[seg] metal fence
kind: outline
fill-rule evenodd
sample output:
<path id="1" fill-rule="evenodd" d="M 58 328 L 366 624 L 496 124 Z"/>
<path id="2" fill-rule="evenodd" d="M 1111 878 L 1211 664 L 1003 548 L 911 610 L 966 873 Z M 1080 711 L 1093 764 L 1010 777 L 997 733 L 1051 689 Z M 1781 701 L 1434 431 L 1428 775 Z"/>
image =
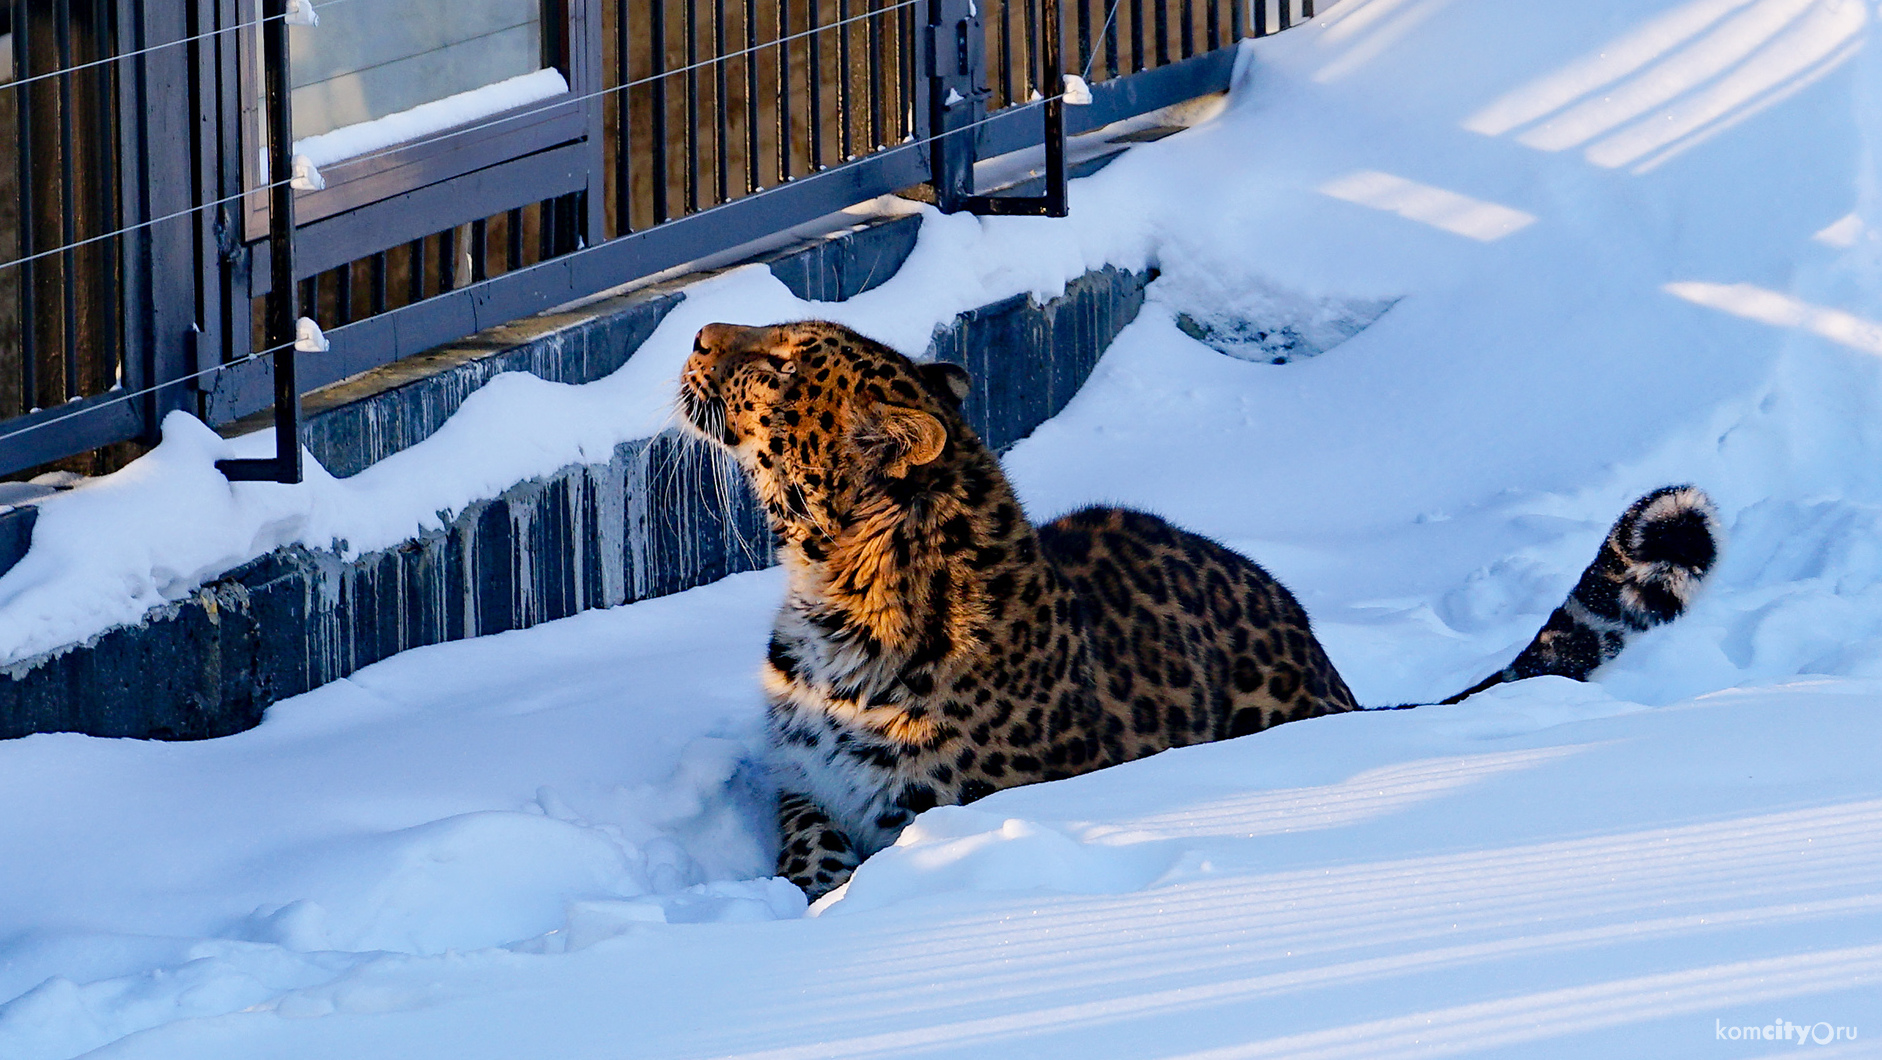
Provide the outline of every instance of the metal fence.
<path id="1" fill-rule="evenodd" d="M 0 162 L 0 473 L 12 473 L 113 444 L 151 441 L 163 414 L 182 408 L 218 425 L 274 406 L 287 455 L 301 393 L 505 322 L 759 239 L 881 194 L 917 188 L 947 211 L 1062 213 L 1063 137 L 1227 87 L 1236 40 L 1281 30 L 1314 12 L 1308 0 L 1122 0 L 541 0 L 540 61 L 567 90 L 335 160 L 295 179 L 289 25 L 337 4 L 399 6 L 399 0 L 7 0 L 1 6 L 0 124 L 18 131 L 14 159 Z M 974 187 L 975 162 L 1044 143 L 1049 150 L 1046 194 L 1018 198 Z M 295 477 L 298 461 L 227 469 L 236 477 Z M 1090 104 L 1064 107 L 1065 73 L 1090 80 Z M 296 339 L 295 318 L 306 316 L 325 332 L 328 348 Z"/>

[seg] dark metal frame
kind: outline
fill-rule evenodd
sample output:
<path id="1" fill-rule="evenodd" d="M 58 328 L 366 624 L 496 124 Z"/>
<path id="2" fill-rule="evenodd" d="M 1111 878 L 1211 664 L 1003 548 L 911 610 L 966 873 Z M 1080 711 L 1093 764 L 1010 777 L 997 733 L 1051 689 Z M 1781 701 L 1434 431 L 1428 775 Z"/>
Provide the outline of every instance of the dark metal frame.
<path id="1" fill-rule="evenodd" d="M 794 138 L 790 92 L 777 101 L 777 184 L 762 189 L 754 99 L 762 81 L 755 53 L 738 74 L 748 98 L 740 197 L 709 203 L 725 170 L 728 59 L 652 85 L 651 130 L 663 173 L 668 131 L 684 141 L 685 188 L 653 181 L 653 224 L 636 229 L 627 192 L 633 166 L 626 99 L 614 111 L 622 151 L 605 155 L 601 0 L 556 0 L 568 26 L 561 54 L 572 91 L 561 106 L 534 105 L 515 123 L 489 124 L 358 164 L 329 166 L 327 191 L 268 195 L 266 234 L 250 228 L 256 198 L 241 135 L 255 96 L 243 80 L 251 34 L 220 34 L 127 59 L 116 80 L 118 112 L 137 117 L 117 129 L 121 217 L 136 227 L 116 240 L 123 279 L 124 388 L 136 401 L 104 393 L 0 423 L 0 473 L 128 438 L 152 436 L 167 411 L 185 408 L 213 424 L 280 407 L 284 456 L 296 402 L 287 398 L 470 334 L 764 237 L 876 196 L 928 182 L 942 210 L 1064 215 L 1064 137 L 1228 87 L 1244 8 L 1228 5 L 1229 45 L 1157 65 L 1148 47 L 1119 48 L 1120 26 L 1104 18 L 1108 0 L 1077 0 L 1072 56 L 1099 68 L 1091 105 L 1066 108 L 1060 97 L 1060 0 L 1019 0 L 1027 30 L 1043 25 L 1045 47 L 1019 58 L 1009 44 L 1015 13 L 1002 6 L 1002 100 L 1031 85 L 1053 89 L 1043 102 L 988 111 L 987 38 L 974 0 L 928 0 L 877 16 L 885 0 L 839 1 L 871 27 L 852 48 L 851 27 L 777 44 L 776 81 L 784 88 L 794 47 L 817 63 L 847 54 L 876 63 L 877 82 L 860 88 L 847 74 L 830 89 L 814 72 L 808 83 L 809 140 Z M 234 24 L 246 0 L 186 0 L 178 4 L 93 0 L 116 5 L 120 54 Z M 815 0 L 696 0 L 728 15 L 683 26 L 689 56 L 743 9 L 743 46 L 752 48 L 761 5 L 782 37 L 793 25 L 828 26 Z M 435 292 L 385 312 L 387 248 L 424 248 L 429 238 L 447 255 Z M 1023 197 L 982 194 L 973 184 L 975 162 L 1045 143 L 1045 193 Z M 327 328 L 331 351 L 292 358 L 294 312 L 322 274 L 335 276 L 347 310 Z M 1194 25 L 1193 0 L 1151 0 L 1162 53 L 1176 40 L 1187 54 L 1200 27 L 1215 44 L 1218 1 L 1205 28 Z M 507 212 L 508 270 L 495 275 L 475 256 L 469 277 L 455 274 L 460 226 L 479 250 Z M 669 127 L 682 96 L 688 114 L 711 113 L 720 127 L 717 142 Z M 352 320 L 353 266 L 367 260 L 376 315 Z M 523 208 L 540 212 L 541 260 L 526 264 L 521 249 Z M 267 297 L 264 348 L 273 358 L 251 358 L 251 299 Z M 883 103 L 914 99 L 912 138 L 881 148 L 908 129 Z M 1120 0 L 1130 13 L 1129 38 L 1144 41 L 1144 0 Z M 648 30 L 666 43 L 665 5 L 654 4 Z M 1266 29 L 1267 4 L 1257 0 L 1251 12 L 1257 36 Z M 413 295 L 426 295 L 423 261 L 413 263 Z M 613 77 L 627 83 L 627 52 L 616 50 Z M 614 28 L 621 48 L 633 39 L 623 11 Z M 655 74 L 669 70 L 662 46 L 649 57 Z M 602 238 L 609 201 L 615 204 L 614 238 Z M 894 60 L 884 59 L 884 32 L 897 34 Z M 868 152 L 829 166 L 832 150 Z M 188 212 L 191 205 L 232 195 L 219 207 Z M 1277 0 L 1282 24 L 1292 21 L 1291 0 Z M 283 271 L 303 282 L 272 290 Z M 839 129 L 821 124 L 834 101 Z M 272 172 L 287 172 L 277 142 Z"/>
<path id="2" fill-rule="evenodd" d="M 552 98 L 480 118 L 466 129 L 323 167 L 324 190 L 299 192 L 295 210 L 302 226 L 392 199 L 417 189 L 445 190 L 452 180 L 528 158 L 540 152 L 577 145 L 586 148 L 597 100 L 568 103 Z M 595 0 L 543 0 L 544 68 L 558 69 L 569 85 L 568 97 L 579 98 L 599 89 L 598 56 L 575 42 L 592 43 Z M 253 29 L 240 37 L 245 137 L 254 143 L 266 142 L 261 104 L 262 92 L 253 77 L 266 63 L 255 61 L 262 33 Z M 269 237 L 269 199 L 254 150 L 243 153 L 247 186 L 256 189 L 247 198 L 245 239 L 258 240 Z M 355 222 L 354 249 L 343 261 L 350 261 L 383 248 L 376 224 Z M 458 202 L 462 214 L 477 197 L 450 192 L 439 199 Z M 257 282 L 257 296 L 267 288 L 264 280 Z M 441 215 L 435 207 L 424 214 L 434 217 Z M 302 276 L 321 271 L 310 266 Z"/>
<path id="3" fill-rule="evenodd" d="M 930 137 L 930 172 L 939 208 L 946 212 L 963 211 L 986 215 L 1067 216 L 1062 50 L 1058 0 L 1042 0 L 1042 26 L 1033 39 L 1044 41 L 1043 84 L 1054 90 L 1042 103 L 1041 142 L 1045 149 L 1045 187 L 1042 196 L 993 196 L 975 194 L 974 164 L 984 155 L 974 133 L 985 124 L 985 103 L 991 92 L 985 84 L 987 62 L 984 30 L 975 0 L 933 0 L 922 49 L 929 74 L 929 118 L 924 137 Z M 1003 32 L 1007 27 L 1008 8 L 1002 7 Z M 1003 65 L 1002 74 L 1010 77 L 1011 61 Z"/>
<path id="4" fill-rule="evenodd" d="M 291 84 L 286 16 L 287 0 L 263 0 L 264 78 L 269 171 L 275 178 L 268 188 L 271 266 L 276 275 L 294 276 L 295 189 L 281 178 L 292 170 Z M 266 350 L 272 358 L 276 455 L 270 458 L 224 459 L 215 465 L 229 480 L 264 480 L 292 483 L 302 481 L 302 457 L 300 440 L 301 404 L 296 368 L 298 307 L 296 283 L 282 283 L 267 296 Z"/>

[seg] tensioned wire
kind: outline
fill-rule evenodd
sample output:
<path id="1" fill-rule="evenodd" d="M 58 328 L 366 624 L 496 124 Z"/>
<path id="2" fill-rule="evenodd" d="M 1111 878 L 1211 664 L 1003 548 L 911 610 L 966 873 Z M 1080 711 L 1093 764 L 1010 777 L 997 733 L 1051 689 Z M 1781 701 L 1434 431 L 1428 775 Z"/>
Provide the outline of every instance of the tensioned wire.
<path id="1" fill-rule="evenodd" d="M 244 357 L 133 391 L 121 392 L 21 429 L 0 434 L 0 446 L 10 440 L 56 424 L 197 379 L 215 374 L 267 358 L 294 345 L 290 342 L 252 353 Z M 1063 97 L 1062 93 L 1007 108 L 966 125 L 921 139 L 896 145 L 894 149 L 917 148 L 947 136 L 959 134 L 1017 112 L 1040 106 Z M 617 240 L 607 240 L 546 260 L 538 264 L 561 264 L 611 246 Z M 382 321 L 405 311 L 427 305 L 438 296 L 408 303 L 356 322 Z M 444 293 L 453 294 L 502 281 L 515 273 L 505 273 L 456 287 Z M 798 181 L 762 189 L 732 201 L 743 202 L 797 187 Z"/>
<path id="2" fill-rule="evenodd" d="M 464 133 L 477 131 L 550 111 L 566 106 L 652 83 L 667 77 L 688 73 L 756 53 L 772 47 L 854 23 L 882 16 L 924 2 L 924 0 L 899 0 L 880 8 L 786 36 L 611 87 L 571 97 L 553 99 L 529 110 L 497 117 L 472 125 L 455 127 L 422 139 L 404 142 L 341 160 L 345 164 L 369 160 L 452 137 Z"/>
<path id="3" fill-rule="evenodd" d="M 286 343 L 252 353 L 240 359 L 217 365 L 138 390 L 120 393 L 66 413 L 0 436 L 0 443 L 85 414 L 102 410 L 116 404 L 152 394 L 158 391 L 197 379 L 218 374 L 224 371 L 267 358 L 295 344 Z M 1064 98 L 1065 93 L 1061 91 L 1055 95 L 1012 106 L 957 128 L 894 146 L 917 148 L 947 136 L 959 134 L 993 121 L 1005 119 L 1009 115 Z M 614 241 L 608 240 L 548 260 L 559 264 L 606 247 Z M 380 320 L 428 303 L 430 298 L 403 305 L 365 319 Z M 754 199 L 795 186 L 796 181 L 758 190 L 735 201 Z M 501 281 L 510 274 L 506 273 L 452 289 L 450 293 L 472 289 Z M 1107 28 L 1122 0 L 1112 0 L 1106 24 Z M 1096 55 L 1096 48 L 1088 59 L 1086 69 L 1087 74 Z M 870 14 L 879 14 L 893 8 L 886 8 Z M 832 28 L 840 23 L 818 29 Z M 333 0 L 333 2 L 346 2 L 346 0 Z M 623 88 L 632 86 L 617 86 Z"/>
<path id="4" fill-rule="evenodd" d="M 616 93 L 746 56 L 799 39 L 877 17 L 923 2 L 923 0 L 899 0 L 891 5 L 656 74 L 578 96 L 555 99 L 537 107 L 466 126 L 461 126 L 342 160 L 346 164 L 374 159 L 463 134 L 546 113 L 563 107 Z M 0 271 L 59 254 L 239 200 L 293 181 L 291 176 L 138 223 L 0 263 Z M 176 44 L 258 24 L 266 19 L 201 34 L 183 41 L 171 42 L 98 62 L 108 62 Z M 1121 0 L 1111 0 L 1101 37 L 1115 18 Z M 1087 78 L 1100 50 L 1093 47 L 1080 78 Z M 1002 109 L 1002 114 L 1043 101 L 1036 100 Z M 330 0 L 319 7 L 336 6 L 353 0 Z M 56 76 L 57 72 L 35 76 Z"/>
<path id="5" fill-rule="evenodd" d="M 458 126 L 430 135 L 341 160 L 345 164 L 366 161 L 484 129 L 533 116 L 719 64 L 795 40 L 887 14 L 923 2 L 919 0 L 898 0 L 893 4 L 831 23 L 628 82 L 576 96 L 559 97 L 534 107 L 467 126 Z M 293 181 L 291 176 L 285 179 L 259 184 L 249 189 L 118 229 L 0 263 L 0 271 L 243 199 Z M 352 0 L 329 0 L 329 4 L 344 3 Z"/>
<path id="6" fill-rule="evenodd" d="M 162 50 L 261 25 L 275 18 L 286 18 L 287 15 L 264 17 L 153 45 L 100 59 L 1 83 L 0 90 L 19 88 L 35 82 L 153 53 Z M 317 11 L 351 2 L 353 0 L 327 0 L 313 7 Z M 14 32 L 22 32 L 16 26 Z"/>

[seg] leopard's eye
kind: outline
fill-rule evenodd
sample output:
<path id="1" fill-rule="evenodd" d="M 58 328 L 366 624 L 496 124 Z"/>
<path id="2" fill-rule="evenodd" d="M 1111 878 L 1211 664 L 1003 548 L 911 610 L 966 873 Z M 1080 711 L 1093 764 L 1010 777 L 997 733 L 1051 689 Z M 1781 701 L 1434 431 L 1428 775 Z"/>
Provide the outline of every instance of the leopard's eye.
<path id="1" fill-rule="evenodd" d="M 793 375 L 796 371 L 796 365 L 794 360 L 788 359 L 784 359 L 778 367 L 778 371 L 784 375 Z"/>

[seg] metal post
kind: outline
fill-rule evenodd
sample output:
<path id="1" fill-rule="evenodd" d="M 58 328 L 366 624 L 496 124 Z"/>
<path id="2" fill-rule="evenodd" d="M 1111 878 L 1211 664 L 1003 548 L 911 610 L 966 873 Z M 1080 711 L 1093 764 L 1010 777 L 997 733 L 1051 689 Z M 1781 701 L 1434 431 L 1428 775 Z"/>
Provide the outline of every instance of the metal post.
<path id="1" fill-rule="evenodd" d="M 988 90 L 985 86 L 985 43 L 977 6 L 970 0 L 935 0 L 928 6 L 931 22 L 925 27 L 926 53 L 929 74 L 930 152 L 930 170 L 939 208 L 946 213 L 965 209 L 974 192 L 975 138 L 973 128 L 982 118 Z"/>
<path id="2" fill-rule="evenodd" d="M 296 380 L 295 343 L 298 312 L 294 260 L 293 190 L 288 179 L 292 171 L 288 28 L 285 19 L 287 0 L 264 0 L 263 56 L 269 159 L 271 277 L 266 307 L 265 342 L 274 359 L 276 455 L 272 458 L 218 460 L 216 467 L 231 481 L 272 481 L 296 484 L 303 479 L 300 437 L 300 396 Z"/>
<path id="3" fill-rule="evenodd" d="M 1046 43 L 1045 61 L 1048 98 L 1044 105 L 1045 186 L 1042 205 L 1045 216 L 1063 217 L 1068 215 L 1066 166 L 1065 162 L 1064 95 L 1065 87 L 1062 52 L 1062 34 L 1059 0 L 1043 0 Z"/>
<path id="4" fill-rule="evenodd" d="M 19 198 L 18 251 L 21 259 L 30 259 L 37 252 L 35 190 L 36 173 L 34 163 L 33 86 L 19 85 L 10 88 L 15 94 L 17 126 L 17 174 Z M 23 415 L 39 408 L 38 390 L 36 326 L 38 315 L 34 291 L 39 281 L 35 260 L 22 260 L 18 267 L 21 402 L 18 410 L 8 413 Z M 17 78 L 25 78 L 38 72 L 31 61 L 30 35 L 37 30 L 37 21 L 30 18 L 26 0 L 14 0 L 12 12 L 13 63 Z"/>
<path id="5" fill-rule="evenodd" d="M 973 0 L 934 0 L 929 9 L 939 17 L 928 29 L 930 82 L 931 172 L 938 207 L 944 212 L 965 211 L 983 215 L 1067 216 L 1061 21 L 1059 0 L 1042 0 L 1042 23 L 1038 43 L 1043 46 L 1042 92 L 1050 92 L 1042 106 L 1045 155 L 1045 192 L 1038 196 L 989 196 L 975 194 L 973 168 L 977 154 L 975 129 L 984 114 L 986 64 L 984 34 Z"/>

